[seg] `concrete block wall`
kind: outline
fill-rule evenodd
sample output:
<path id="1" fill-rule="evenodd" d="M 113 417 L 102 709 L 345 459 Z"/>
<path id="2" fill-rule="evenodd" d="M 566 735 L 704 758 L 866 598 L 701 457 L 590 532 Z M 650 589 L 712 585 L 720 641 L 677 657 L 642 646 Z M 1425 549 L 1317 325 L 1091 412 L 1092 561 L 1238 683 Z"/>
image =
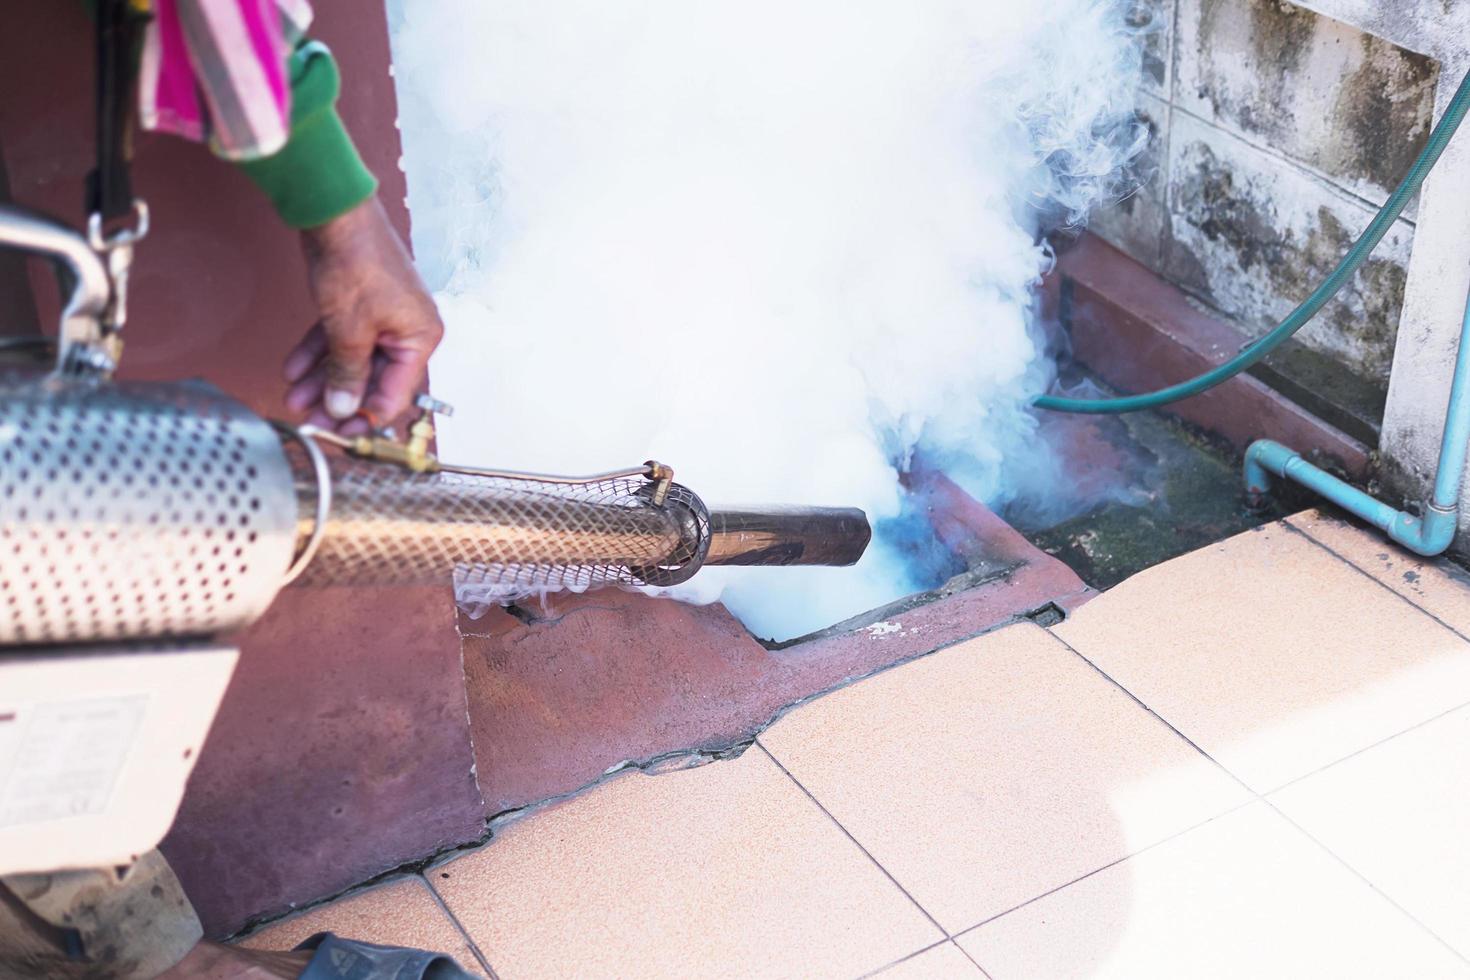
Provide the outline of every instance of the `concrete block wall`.
<path id="1" fill-rule="evenodd" d="M 1441 69 L 1437 58 L 1343 19 L 1282 0 L 1139 0 L 1135 21 L 1150 23 L 1139 109 L 1155 134 L 1145 170 L 1151 177 L 1136 197 L 1096 216 L 1093 230 L 1239 326 L 1243 341 L 1273 327 L 1323 278 L 1390 193 L 1428 137 Z M 1348 380 L 1368 390 L 1366 413 L 1376 425 L 1388 387 L 1417 225 L 1413 206 L 1342 295 L 1298 336 L 1303 346 L 1345 370 L 1300 380 L 1305 384 L 1347 387 Z M 1315 6 L 1395 8 L 1398 0 Z"/>
<path id="2" fill-rule="evenodd" d="M 1139 0 L 1140 15 L 1157 21 L 1139 104 L 1159 135 L 1153 150 L 1158 169 L 1137 199 L 1098 217 L 1095 229 L 1108 239 L 1253 334 L 1291 307 L 1333 263 L 1398 178 L 1470 68 L 1470 0 Z M 1416 202 L 1342 302 L 1299 336 L 1306 345 L 1386 387 L 1378 446 L 1383 493 L 1396 502 L 1423 500 L 1433 481 L 1470 278 L 1470 140 L 1469 129 L 1451 142 Z M 1452 550 L 1470 555 L 1470 489 L 1461 486 L 1461 533 Z"/>

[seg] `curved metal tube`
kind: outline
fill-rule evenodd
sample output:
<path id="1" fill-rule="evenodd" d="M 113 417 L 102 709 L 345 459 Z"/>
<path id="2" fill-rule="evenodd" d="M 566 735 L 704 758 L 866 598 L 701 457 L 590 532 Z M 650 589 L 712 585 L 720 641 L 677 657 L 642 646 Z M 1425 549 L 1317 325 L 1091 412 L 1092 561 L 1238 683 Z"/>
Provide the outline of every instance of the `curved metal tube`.
<path id="1" fill-rule="evenodd" d="M 12 248 L 47 257 L 71 275 L 71 291 L 60 317 L 58 364 L 67 364 L 70 349 L 75 345 L 89 345 L 101 339 L 101 321 L 111 297 L 110 280 L 102 260 L 91 248 L 83 236 L 59 221 L 10 205 L 0 205 L 0 247 Z M 61 288 L 66 290 L 66 281 L 59 277 Z"/>
<path id="2" fill-rule="evenodd" d="M 319 444 L 303 430 L 310 427 L 297 427 L 273 420 L 270 424 L 282 435 L 295 441 L 305 452 L 315 483 L 315 497 L 313 507 L 313 523 L 283 579 L 282 585 L 289 585 L 300 577 L 315 556 L 321 544 L 331 512 L 332 494 L 332 479 L 329 462 Z"/>

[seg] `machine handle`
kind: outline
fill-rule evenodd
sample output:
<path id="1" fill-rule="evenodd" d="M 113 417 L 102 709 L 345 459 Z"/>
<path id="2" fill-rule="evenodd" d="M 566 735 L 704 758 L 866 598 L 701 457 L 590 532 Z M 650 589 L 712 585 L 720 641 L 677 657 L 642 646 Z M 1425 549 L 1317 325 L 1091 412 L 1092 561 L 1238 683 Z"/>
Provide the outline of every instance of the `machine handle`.
<path id="1" fill-rule="evenodd" d="M 85 237 L 57 220 L 11 205 L 0 205 L 0 246 L 50 258 L 57 268 L 59 286 L 64 293 L 70 286 L 70 292 L 62 312 L 58 334 L 58 368 L 72 364 L 75 355 L 82 350 L 97 350 L 102 337 L 102 319 L 107 310 L 111 295 L 111 284 L 104 262 L 89 245 Z"/>

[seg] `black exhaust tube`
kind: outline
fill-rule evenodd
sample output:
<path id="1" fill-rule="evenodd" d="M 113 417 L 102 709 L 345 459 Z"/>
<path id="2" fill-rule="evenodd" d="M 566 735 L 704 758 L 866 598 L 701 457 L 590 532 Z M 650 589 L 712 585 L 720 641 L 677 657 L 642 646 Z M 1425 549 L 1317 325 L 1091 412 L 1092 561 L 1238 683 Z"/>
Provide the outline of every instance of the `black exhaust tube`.
<path id="1" fill-rule="evenodd" d="M 758 509 L 721 509 L 710 512 L 710 542 L 705 565 L 771 566 L 795 565 L 851 566 L 861 558 L 872 537 L 871 527 L 863 511 L 855 508 L 765 507 Z"/>

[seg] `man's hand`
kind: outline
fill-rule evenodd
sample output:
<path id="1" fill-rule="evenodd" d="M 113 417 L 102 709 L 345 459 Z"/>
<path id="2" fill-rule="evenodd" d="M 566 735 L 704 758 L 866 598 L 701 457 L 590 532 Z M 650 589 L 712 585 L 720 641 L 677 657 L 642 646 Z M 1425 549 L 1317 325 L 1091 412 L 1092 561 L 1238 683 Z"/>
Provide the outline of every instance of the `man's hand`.
<path id="1" fill-rule="evenodd" d="M 322 317 L 286 359 L 283 372 L 289 387 L 285 402 L 293 412 L 310 412 L 308 422 L 353 435 L 368 429 L 366 418 L 385 426 L 405 412 L 424 379 L 428 358 L 441 340 L 444 329 L 435 306 L 376 196 L 340 217 L 302 233 L 311 290 Z"/>

